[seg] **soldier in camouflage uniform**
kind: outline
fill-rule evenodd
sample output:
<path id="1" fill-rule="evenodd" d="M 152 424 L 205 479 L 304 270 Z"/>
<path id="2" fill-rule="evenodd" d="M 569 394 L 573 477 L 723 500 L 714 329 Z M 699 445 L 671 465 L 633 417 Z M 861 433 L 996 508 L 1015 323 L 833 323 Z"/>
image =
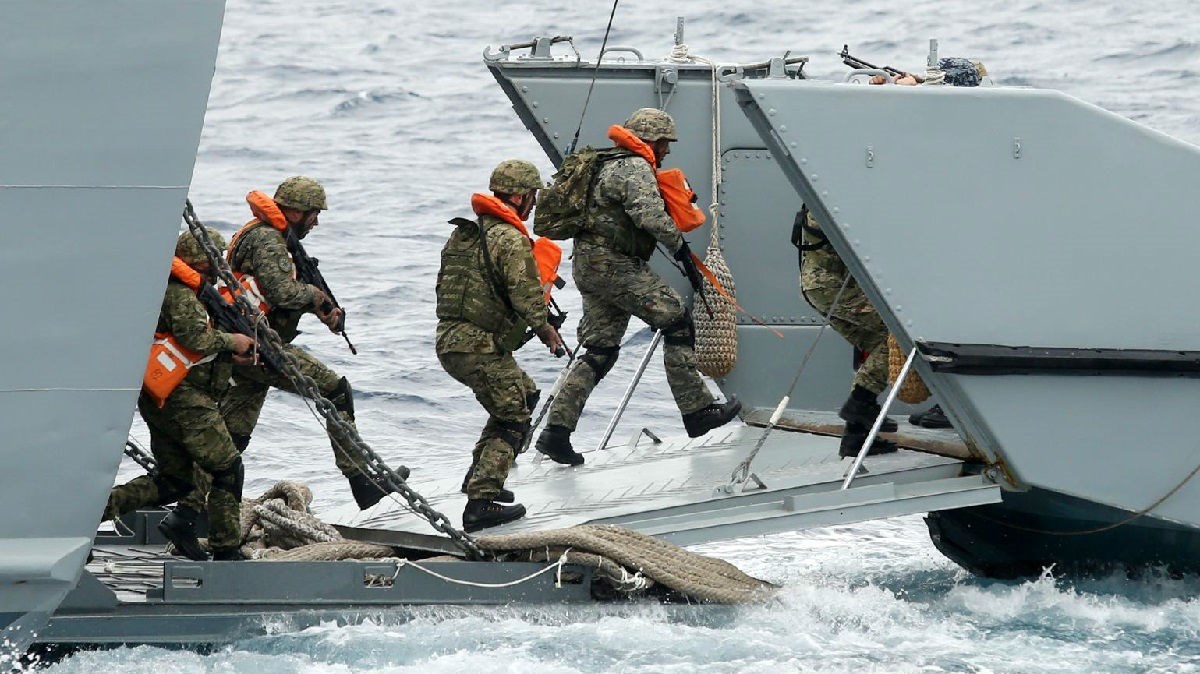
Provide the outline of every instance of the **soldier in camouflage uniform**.
<path id="1" fill-rule="evenodd" d="M 463 484 L 469 500 L 463 514 L 463 528 L 469 532 L 523 518 L 526 509 L 520 504 L 502 505 L 516 500 L 503 486 L 510 467 L 529 430 L 531 412 L 539 394 L 535 385 L 510 354 L 528 325 L 553 353 L 563 348 L 561 338 L 547 320 L 547 309 L 529 239 L 512 224 L 486 212 L 476 221 L 457 218 L 450 222 L 457 226 L 442 250 L 436 291 L 438 323 L 435 342 L 438 359 L 448 374 L 469 387 L 490 416 L 473 451 L 471 467 Z M 509 159 L 497 166 L 490 177 L 489 188 L 522 221 L 527 219 L 542 183 L 537 170 L 530 162 Z"/>
<path id="2" fill-rule="evenodd" d="M 315 381 L 323 395 L 333 403 L 345 421 L 354 424 L 352 391 L 349 382 L 306 351 L 290 343 L 299 334 L 298 323 L 303 314 L 314 313 L 332 332 L 345 312 L 339 307 L 325 314 L 321 309 L 328 299 L 323 290 L 297 280 L 284 233 L 265 223 L 258 222 L 247 225 L 233 243 L 229 255 L 233 271 L 254 276 L 270 308 L 268 322 L 285 343 L 285 350 L 297 361 L 302 372 Z M 221 402 L 222 414 L 237 447 L 242 452 L 248 445 L 270 387 L 298 394 L 289 377 L 261 365 L 245 365 L 234 368 L 234 383 Z M 273 197 L 297 238 L 302 239 L 318 224 L 319 213 L 327 208 L 325 190 L 315 179 L 295 175 L 280 184 Z M 359 508 L 366 509 L 376 503 L 386 494 L 339 445 L 339 432 L 330 424 L 328 428 L 336 465 L 347 479 Z M 406 477 L 408 470 L 402 466 L 397 470 Z M 190 500 L 202 498 L 195 494 Z"/>
<path id="3" fill-rule="evenodd" d="M 802 258 L 800 281 L 803 297 L 822 315 L 828 314 L 831 327 L 855 347 L 869 354 L 856 371 L 850 396 L 838 413 L 846 423 L 840 450 L 841 456 L 855 456 L 860 449 L 872 424 L 882 410 L 876 398 L 888 385 L 888 332 L 882 320 L 823 233 L 817 220 L 805 208 L 801 248 Z M 895 443 L 877 438 L 868 453 L 875 454 L 896 451 Z M 887 418 L 881 428 L 882 432 L 894 432 L 898 429 L 894 420 Z"/>
<path id="4" fill-rule="evenodd" d="M 547 427 L 536 442 L 537 449 L 559 463 L 578 466 L 585 459 L 571 447 L 570 439 L 590 393 L 617 361 L 620 342 L 633 315 L 663 333 L 666 377 L 689 437 L 697 437 L 733 419 L 741 408 L 736 400 L 717 405 L 695 366 L 695 331 L 692 319 L 679 294 L 647 265 L 659 242 L 689 271 L 689 277 L 698 278 L 688 245 L 668 213 L 658 188 L 655 167 L 632 151 L 625 155 L 605 162 L 596 174 L 587 224 L 575 238 L 573 276 L 583 300 L 583 315 L 579 328 L 580 343 L 587 351 L 568 375 L 549 412 Z M 678 138 L 672 116 L 658 109 L 644 108 L 636 111 L 622 126 L 651 147 L 659 164 L 670 151 L 669 144 Z"/>
<path id="5" fill-rule="evenodd" d="M 144 389 L 139 397 L 138 408 L 150 431 L 151 450 L 158 464 L 155 475 L 139 477 L 112 490 L 103 517 L 113 519 L 140 507 L 172 503 L 193 489 L 196 466 L 211 477 L 212 490 L 208 502 L 210 541 L 214 560 L 244 560 L 240 552 L 241 534 L 239 517 L 244 472 L 242 460 L 219 413 L 217 401 L 228 387 L 233 365 L 231 354 L 249 354 L 254 340 L 245 335 L 222 332 L 210 325 L 208 314 L 193 290 L 173 276 L 169 279 L 156 330 L 169 333 L 185 348 L 212 359 L 192 366 L 184 380 L 172 391 L 161 408 Z M 159 525 L 159 529 L 183 553 L 196 561 L 208 558 L 195 535 L 196 508 L 180 504 Z M 177 242 L 176 255 L 198 272 L 208 273 L 209 263 L 202 249 L 190 232 L 184 232 Z M 210 229 L 208 234 L 221 249 L 225 247 L 219 233 Z"/>

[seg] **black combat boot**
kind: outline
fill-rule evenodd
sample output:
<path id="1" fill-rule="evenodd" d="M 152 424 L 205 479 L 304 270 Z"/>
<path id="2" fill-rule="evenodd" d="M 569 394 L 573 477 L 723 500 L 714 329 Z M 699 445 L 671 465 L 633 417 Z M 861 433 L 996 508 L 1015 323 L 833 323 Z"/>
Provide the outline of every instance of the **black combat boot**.
<path id="1" fill-rule="evenodd" d="M 839 417 L 846 421 L 847 425 L 854 423 L 869 428 L 880 414 L 882 409 L 876 399 L 877 395 L 862 387 L 856 385 L 839 412 Z M 884 433 L 891 433 L 899 431 L 897 421 L 886 416 L 879 430 Z"/>
<path id="2" fill-rule="evenodd" d="M 574 466 L 582 465 L 585 461 L 584 457 L 579 453 L 573 450 L 570 440 L 571 431 L 561 426 L 549 425 L 540 435 L 535 445 L 535 449 L 557 463 Z"/>
<path id="3" fill-rule="evenodd" d="M 724 403 L 714 403 L 697 411 L 682 415 L 683 423 L 688 436 L 692 438 L 700 437 L 706 433 L 727 423 L 736 417 L 740 411 L 742 406 L 739 400 L 731 399 Z"/>
<path id="4" fill-rule="evenodd" d="M 945 415 L 940 405 L 935 405 L 926 411 L 913 414 L 908 418 L 911 424 L 926 428 L 935 429 L 953 428 L 951 424 Z"/>
<path id="5" fill-rule="evenodd" d="M 209 557 L 200 544 L 195 531 L 196 520 L 198 516 L 198 512 L 188 506 L 178 506 L 169 513 L 159 523 L 157 527 L 160 533 L 171 542 L 179 553 L 194 561 L 206 561 Z"/>
<path id="6" fill-rule="evenodd" d="M 248 560 L 239 547 L 231 547 L 229 548 L 213 548 L 212 561 L 244 561 Z"/>
<path id="7" fill-rule="evenodd" d="M 375 505 L 387 495 L 383 488 L 375 483 L 370 477 L 363 473 L 359 473 L 347 478 L 354 498 L 360 510 L 365 510 Z"/>
<path id="8" fill-rule="evenodd" d="M 843 458 L 852 458 L 856 457 L 868 435 L 870 428 L 851 422 L 847 422 L 841 441 L 839 449 L 839 456 Z M 898 448 L 894 442 L 876 437 L 867 451 L 867 456 L 884 454 L 896 452 Z"/>
<path id="9" fill-rule="evenodd" d="M 462 521 L 464 530 L 469 533 L 483 529 L 508 523 L 524 517 L 526 513 L 525 507 L 521 504 L 503 505 L 491 500 L 483 499 L 469 499 L 464 510 Z"/>

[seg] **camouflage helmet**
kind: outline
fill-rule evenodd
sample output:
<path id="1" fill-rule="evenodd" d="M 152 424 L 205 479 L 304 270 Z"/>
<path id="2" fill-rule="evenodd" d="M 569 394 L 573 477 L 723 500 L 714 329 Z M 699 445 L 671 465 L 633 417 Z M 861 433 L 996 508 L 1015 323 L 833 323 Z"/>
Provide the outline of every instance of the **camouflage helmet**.
<path id="1" fill-rule="evenodd" d="M 280 206 L 291 209 L 303 211 L 327 209 L 325 190 L 319 182 L 307 176 L 293 176 L 283 181 L 278 187 L 273 198 Z"/>
<path id="2" fill-rule="evenodd" d="M 541 178 L 537 169 L 531 162 L 517 159 L 511 159 L 501 162 L 491 173 L 489 184 L 489 190 L 505 194 L 522 194 L 537 190 L 543 186 Z"/>
<path id="3" fill-rule="evenodd" d="M 177 241 L 175 255 L 181 259 L 190 266 L 209 264 L 209 260 L 200 244 L 188 229 L 182 232 Z M 207 226 L 206 232 L 220 252 L 224 252 L 226 247 L 225 238 L 216 230 Z"/>
<path id="4" fill-rule="evenodd" d="M 677 132 L 675 123 L 671 115 L 661 110 L 653 108 L 641 108 L 633 113 L 625 122 L 623 126 L 639 138 L 648 142 L 652 142 L 662 139 L 673 141 L 677 140 Z"/>

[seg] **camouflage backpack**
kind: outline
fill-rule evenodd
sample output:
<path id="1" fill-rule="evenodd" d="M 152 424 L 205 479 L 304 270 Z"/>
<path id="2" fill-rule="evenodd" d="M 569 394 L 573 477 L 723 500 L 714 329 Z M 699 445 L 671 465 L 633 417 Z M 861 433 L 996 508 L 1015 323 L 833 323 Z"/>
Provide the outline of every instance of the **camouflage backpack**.
<path id="1" fill-rule="evenodd" d="M 630 154 L 626 151 L 613 148 L 597 149 L 587 146 L 567 156 L 553 177 L 553 183 L 539 192 L 533 227 L 535 234 L 555 240 L 571 239 L 586 228 L 586 222 L 596 178 L 602 165 L 606 162 Z"/>

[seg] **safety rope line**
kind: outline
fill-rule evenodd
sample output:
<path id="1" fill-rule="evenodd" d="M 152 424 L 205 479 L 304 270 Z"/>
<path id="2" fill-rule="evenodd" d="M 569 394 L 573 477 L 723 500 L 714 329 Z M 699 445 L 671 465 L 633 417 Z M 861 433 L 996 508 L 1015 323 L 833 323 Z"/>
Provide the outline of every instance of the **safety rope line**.
<path id="1" fill-rule="evenodd" d="M 728 491 L 739 485 L 743 485 L 753 476 L 750 472 L 751 464 L 764 445 L 769 435 L 776 427 L 796 387 L 812 356 L 831 322 L 832 315 L 849 283 L 851 276 L 847 272 L 840 287 L 823 318 L 823 322 L 816 336 L 803 356 L 800 366 L 787 391 L 770 418 L 766 427 L 750 453 L 734 470 L 731 474 L 730 481 L 726 487 Z M 761 480 L 754 476 L 755 480 L 762 486 Z"/>
<path id="2" fill-rule="evenodd" d="M 599 70 L 607 44 L 616 10 L 620 0 L 614 0 L 610 15 L 603 39 L 601 48 L 594 67 L 591 80 L 580 116 L 576 131 L 566 153 L 568 155 L 573 153 L 577 146 L 585 116 L 587 111 L 596 81 Z"/>
<path id="3" fill-rule="evenodd" d="M 483 559 L 486 555 L 471 535 L 456 528 L 446 515 L 434 509 L 425 498 L 407 485 L 405 478 L 388 466 L 380 456 L 363 440 L 354 426 L 346 422 L 332 403 L 323 396 L 316 382 L 302 371 L 297 360 L 286 350 L 280 337 L 269 325 L 257 306 L 242 292 L 236 292 L 241 286 L 233 274 L 226 259 L 208 236 L 203 224 L 196 215 L 191 202 L 187 199 L 182 217 L 221 279 L 232 292 L 235 304 L 247 319 L 260 330 L 255 339 L 262 351 L 273 351 L 283 371 L 301 396 L 313 404 L 327 423 L 327 433 L 340 451 L 355 463 L 367 478 L 397 503 L 396 492 L 402 496 L 411 510 L 424 519 L 437 531 L 446 535 L 471 557 Z"/>
<path id="4" fill-rule="evenodd" d="M 553 572 L 556 576 L 555 586 L 561 588 L 562 584 L 562 567 L 568 563 L 569 548 L 561 554 L 556 561 L 535 572 L 511 581 L 500 583 L 485 583 L 458 579 L 447 576 L 427 568 L 416 562 L 401 558 L 384 558 L 378 561 L 383 562 L 390 562 L 396 564 L 396 568 L 391 578 L 393 582 L 397 579 L 401 570 L 405 567 L 412 567 L 426 574 L 450 584 L 488 589 L 500 589 L 514 587 L 528 582 L 540 576 Z"/>

